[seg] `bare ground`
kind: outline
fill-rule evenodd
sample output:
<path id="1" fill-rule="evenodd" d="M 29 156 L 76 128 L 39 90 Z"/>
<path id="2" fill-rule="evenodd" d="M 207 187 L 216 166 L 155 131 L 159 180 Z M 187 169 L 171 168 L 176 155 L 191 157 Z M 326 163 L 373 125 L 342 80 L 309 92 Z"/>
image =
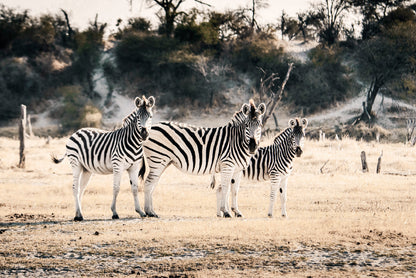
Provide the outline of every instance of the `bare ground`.
<path id="1" fill-rule="evenodd" d="M 184 175 L 172 167 L 167 170 L 154 194 L 155 208 L 160 215 L 160 219 L 140 218 L 134 211 L 133 202 L 128 184 L 127 175 L 123 176 L 122 190 L 118 199 L 119 220 L 111 220 L 111 176 L 94 176 L 83 199 L 84 222 L 72 222 L 74 214 L 70 168 L 66 162 L 56 166 L 49 161 L 49 154 L 53 152 L 61 154 L 64 150 L 65 139 L 53 140 L 47 145 L 44 139 L 33 139 L 28 142 L 27 163 L 26 169 L 17 168 L 18 141 L 0 138 L 0 276 L 56 277 L 93 276 L 194 277 L 374 277 L 414 277 L 416 272 L 416 187 L 415 176 L 416 154 L 413 148 L 399 144 L 375 144 L 349 140 L 320 142 L 306 141 L 304 156 L 295 162 L 295 169 L 289 181 L 288 206 L 289 219 L 279 217 L 280 201 L 275 206 L 276 217 L 267 218 L 269 183 L 242 182 L 239 198 L 240 208 L 245 215 L 243 219 L 223 219 L 215 217 L 215 192 L 208 188 L 209 178 Z M 371 173 L 361 174 L 359 156 L 361 150 L 366 150 Z M 382 148 L 384 152 L 382 174 L 374 174 L 375 162 Z"/>

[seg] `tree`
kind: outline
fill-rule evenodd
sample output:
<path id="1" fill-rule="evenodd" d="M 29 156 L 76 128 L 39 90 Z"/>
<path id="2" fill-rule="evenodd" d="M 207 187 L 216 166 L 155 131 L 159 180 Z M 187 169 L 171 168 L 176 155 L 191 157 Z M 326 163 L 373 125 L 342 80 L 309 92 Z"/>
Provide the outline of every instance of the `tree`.
<path id="1" fill-rule="evenodd" d="M 152 5 L 156 5 L 160 7 L 163 11 L 164 15 L 159 17 L 161 24 L 159 31 L 162 34 L 164 34 L 169 37 L 172 36 L 174 29 L 174 24 L 176 19 L 178 15 L 185 13 L 179 10 L 180 6 L 187 0 L 146 0 L 146 2 Z M 205 5 L 210 6 L 210 5 L 199 0 L 193 0 L 196 2 Z M 130 0 L 131 5 L 132 0 Z"/>
<path id="2" fill-rule="evenodd" d="M 316 13 L 321 20 L 321 28 L 318 35 L 322 43 L 326 44 L 330 46 L 334 44 L 338 41 L 343 25 L 343 19 L 344 15 L 351 7 L 349 0 L 324 0 L 322 4 L 318 5 Z"/>
<path id="3" fill-rule="evenodd" d="M 391 11 L 399 7 L 402 7 L 405 3 L 411 1 L 409 0 L 353 0 L 349 0 L 352 6 L 358 9 L 362 16 L 362 32 L 361 30 L 362 39 L 368 39 L 374 36 L 380 32 L 380 26 L 381 22 L 387 15 Z"/>
<path id="4" fill-rule="evenodd" d="M 372 111 L 372 107 L 377 96 L 382 88 L 386 88 L 396 80 L 401 78 L 409 73 L 416 74 L 416 22 L 414 18 L 413 20 L 405 22 L 401 22 L 389 28 L 384 29 L 376 36 L 361 43 L 360 47 L 357 53 L 358 71 L 361 76 L 370 83 L 367 93 L 366 101 L 363 105 L 364 107 L 363 112 L 359 119 L 368 122 L 373 122 L 375 114 Z"/>
<path id="5" fill-rule="evenodd" d="M 251 13 L 251 25 L 250 23 L 251 28 L 251 32 L 255 32 L 254 31 L 255 26 L 259 27 L 256 19 L 257 13 L 256 15 L 257 9 L 266 8 L 268 7 L 268 0 L 252 0 Z"/>

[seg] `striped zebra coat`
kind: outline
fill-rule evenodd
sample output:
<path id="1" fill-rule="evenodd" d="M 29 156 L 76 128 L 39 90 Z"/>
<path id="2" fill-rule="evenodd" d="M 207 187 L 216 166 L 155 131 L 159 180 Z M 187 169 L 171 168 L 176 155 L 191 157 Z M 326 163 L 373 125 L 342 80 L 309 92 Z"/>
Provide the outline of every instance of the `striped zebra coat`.
<path id="1" fill-rule="evenodd" d="M 143 153 L 142 142 L 148 138 L 152 117 L 152 108 L 155 102 L 153 96 L 146 99 L 143 95 L 142 99 L 136 98 L 134 102 L 137 108 L 127 117 L 131 120 L 124 124 L 122 128 L 112 131 L 106 131 L 98 129 L 88 128 L 83 128 L 77 131 L 70 137 L 66 146 L 66 152 L 63 158 L 59 159 L 54 156 L 52 158 L 55 163 L 60 163 L 67 155 L 73 172 L 73 193 L 75 201 L 75 221 L 82 221 L 83 219 L 81 204 L 82 197 L 86 187 L 93 173 L 102 174 L 113 174 L 113 199 L 111 207 L 113 220 L 119 218 L 116 208 L 116 201 L 120 188 L 121 175 L 124 170 L 128 171 L 135 205 L 135 209 L 143 218 L 145 214 L 140 207 L 138 197 L 138 178 L 140 166 L 145 163 Z"/>
<path id="2" fill-rule="evenodd" d="M 260 104 L 257 109 L 252 101 L 248 104 L 244 104 L 240 111 L 236 113 L 228 124 L 224 126 L 213 128 L 194 127 L 189 125 L 170 122 L 162 122 L 152 126 L 148 142 L 144 142 L 144 148 L 147 159 L 149 171 L 145 180 L 144 188 L 145 196 L 145 212 L 150 217 L 158 217 L 153 208 L 152 194 L 164 170 L 171 164 L 186 173 L 200 175 L 213 173 L 217 170 L 221 172 L 221 183 L 225 190 L 217 193 L 217 203 L 220 208 L 217 212 L 218 216 L 230 217 L 230 213 L 226 209 L 225 201 L 228 200 L 228 187 L 234 171 L 240 171 L 247 166 L 250 158 L 257 150 L 261 134 L 262 117 L 266 108 L 264 104 Z"/>
<path id="3" fill-rule="evenodd" d="M 414 132 L 416 127 L 416 118 L 409 118 L 406 120 L 407 134 L 407 138 L 406 136 L 407 142 L 409 142 L 411 146 L 415 145 L 416 141 L 416 133 Z"/>
<path id="4" fill-rule="evenodd" d="M 271 180 L 271 186 L 270 201 L 268 213 L 269 218 L 273 216 L 273 210 L 277 195 L 277 190 L 279 187 L 281 202 L 282 216 L 287 217 L 286 207 L 287 193 L 287 180 L 292 170 L 292 163 L 295 156 L 301 157 L 306 126 L 308 122 L 304 117 L 303 119 L 291 119 L 289 122 L 289 127 L 274 138 L 273 144 L 264 147 L 260 147 L 255 155 L 251 159 L 247 168 L 242 171 L 235 173 L 231 181 L 232 201 L 232 210 L 237 214 L 241 215 L 238 209 L 237 197 L 241 178 L 243 177 L 250 180 L 261 181 Z M 213 174 L 211 187 L 215 187 L 215 177 Z"/>

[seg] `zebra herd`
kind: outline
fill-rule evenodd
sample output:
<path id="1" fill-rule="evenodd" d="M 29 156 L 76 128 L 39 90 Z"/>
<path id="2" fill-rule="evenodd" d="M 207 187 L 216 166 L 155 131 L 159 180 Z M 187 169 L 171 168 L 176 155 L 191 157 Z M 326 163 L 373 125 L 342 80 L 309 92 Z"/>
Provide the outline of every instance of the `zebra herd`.
<path id="1" fill-rule="evenodd" d="M 119 218 L 116 209 L 116 201 L 120 188 L 121 175 L 124 170 L 128 172 L 136 211 L 142 217 L 158 217 L 153 207 L 153 192 L 163 172 L 171 164 L 185 173 L 201 175 L 212 174 L 211 186 L 215 187 L 215 173 L 220 173 L 221 179 L 217 191 L 217 216 L 231 217 L 231 211 L 238 217 L 243 217 L 238 208 L 237 198 L 241 177 L 253 180 L 271 180 L 270 204 L 268 214 L 269 218 L 273 216 L 273 208 L 279 187 L 282 205 L 282 216 L 286 216 L 287 179 L 292 169 L 293 158 L 302 154 L 303 140 L 307 123 L 306 119 L 290 119 L 288 128 L 274 138 L 274 142 L 269 146 L 259 148 L 263 118 L 266 108 L 264 103 L 256 106 L 253 101 L 243 104 L 240 110 L 234 114 L 230 122 L 223 126 L 211 128 L 199 127 L 173 122 L 161 122 L 152 126 L 152 109 L 155 102 L 154 97 L 134 99 L 136 109 L 124 119 L 122 127 L 113 131 L 107 131 L 89 128 L 82 128 L 71 135 L 66 146 L 66 154 L 61 158 L 51 157 L 55 163 L 60 163 L 67 155 L 73 172 L 73 193 L 75 201 L 75 221 L 83 220 L 81 202 L 83 194 L 92 174 L 113 174 L 113 199 L 111 207 L 113 220 Z M 144 211 L 141 210 L 138 197 L 138 179 L 144 179 L 144 188 L 145 200 Z M 230 212 L 228 201 L 231 190 L 232 207 Z"/>

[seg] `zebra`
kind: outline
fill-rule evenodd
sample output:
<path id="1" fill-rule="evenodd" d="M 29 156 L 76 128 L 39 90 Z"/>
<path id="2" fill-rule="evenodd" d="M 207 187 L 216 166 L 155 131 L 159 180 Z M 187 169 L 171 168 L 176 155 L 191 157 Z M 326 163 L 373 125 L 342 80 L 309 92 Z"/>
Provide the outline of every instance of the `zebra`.
<path id="1" fill-rule="evenodd" d="M 146 215 L 140 208 L 138 196 L 138 179 L 140 166 L 145 164 L 145 159 L 143 153 L 142 143 L 149 137 L 149 132 L 153 115 L 152 111 L 155 101 L 153 95 L 147 99 L 143 96 L 142 98 L 136 97 L 134 101 L 136 108 L 125 120 L 122 127 L 113 131 L 106 131 L 98 129 L 88 128 L 82 128 L 71 135 L 66 145 L 66 152 L 63 157 L 59 159 L 53 155 L 52 158 L 53 162 L 58 163 L 62 162 L 67 155 L 73 171 L 73 193 L 75 201 L 75 216 L 74 221 L 82 221 L 83 217 L 81 207 L 81 201 L 86 187 L 93 173 L 102 174 L 109 174 L 113 173 L 113 198 L 111 208 L 113 214 L 111 219 L 120 219 L 116 210 L 116 201 L 120 188 L 121 175 L 124 170 L 128 171 L 135 207 L 135 211 L 139 213 L 142 218 Z"/>
<path id="2" fill-rule="evenodd" d="M 287 181 L 292 169 L 292 161 L 295 156 L 300 157 L 303 152 L 302 150 L 305 132 L 308 122 L 306 118 L 300 119 L 289 119 L 289 127 L 283 131 L 274 138 L 273 144 L 264 147 L 260 147 L 252 158 L 247 168 L 234 173 L 231 181 L 232 201 L 232 210 L 237 215 L 242 215 L 238 208 L 237 199 L 238 192 L 241 178 L 243 177 L 247 179 L 260 181 L 271 180 L 270 204 L 269 205 L 268 216 L 273 218 L 273 209 L 277 193 L 277 188 L 280 189 L 281 206 L 283 218 L 287 216 L 286 208 L 287 192 Z M 215 188 L 215 172 L 211 180 L 211 187 Z M 221 190 L 219 187 L 217 190 Z"/>
<path id="3" fill-rule="evenodd" d="M 153 208 L 152 194 L 161 176 L 167 167 L 172 164 L 183 172 L 200 175 L 209 174 L 215 171 L 221 171 L 221 183 L 224 189 L 227 189 L 234 171 L 239 171 L 247 166 L 250 158 L 257 150 L 261 135 L 262 119 L 267 106 L 262 102 L 257 108 L 251 99 L 249 103 L 243 104 L 240 111 L 236 112 L 230 122 L 223 126 L 213 128 L 197 127 L 185 124 L 172 122 L 161 122 L 152 126 L 150 133 L 149 140 L 144 143 L 144 150 L 147 160 L 149 170 L 144 183 L 145 201 L 145 213 L 150 217 L 158 217 Z M 217 193 L 217 201 L 220 205 L 221 210 L 216 212 L 218 216 L 231 217 L 230 213 L 225 208 L 225 202 L 228 198 L 227 190 Z"/>
<path id="4" fill-rule="evenodd" d="M 409 118 L 406 120 L 407 132 L 407 142 L 409 142 L 412 146 L 415 145 L 416 141 L 416 135 L 414 132 L 414 131 L 416 127 L 416 118 Z"/>

